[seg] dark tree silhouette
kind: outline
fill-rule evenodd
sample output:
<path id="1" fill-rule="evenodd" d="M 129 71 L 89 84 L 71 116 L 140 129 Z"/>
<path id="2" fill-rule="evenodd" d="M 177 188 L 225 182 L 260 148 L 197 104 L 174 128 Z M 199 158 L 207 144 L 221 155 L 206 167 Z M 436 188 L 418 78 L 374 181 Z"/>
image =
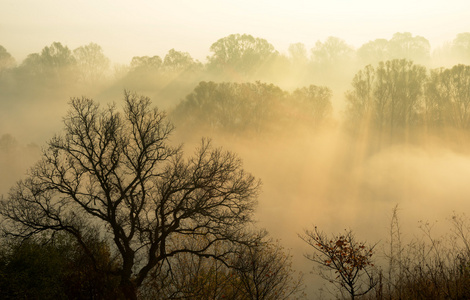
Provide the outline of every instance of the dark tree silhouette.
<path id="1" fill-rule="evenodd" d="M 136 299 L 137 290 L 151 270 L 164 263 L 171 257 L 179 253 L 188 253 L 216 258 L 223 262 L 232 249 L 221 252 L 212 252 L 214 244 L 222 242 L 248 245 L 259 237 L 244 230 L 250 222 L 260 182 L 242 169 L 241 161 L 232 153 L 212 148 L 209 141 L 204 140 L 193 156 L 185 158 L 180 147 L 173 147 L 167 141 L 174 127 L 165 120 L 165 115 L 156 108 L 151 108 L 149 98 L 125 92 L 125 110 L 120 113 L 112 105 L 103 110 L 94 101 L 84 98 L 71 100 L 69 112 L 64 120 L 64 134 L 51 139 L 41 161 L 31 170 L 28 178 L 18 183 L 1 202 L 0 211 L 4 218 L 3 229 L 10 235 L 26 237 L 39 233 L 65 232 L 75 238 L 89 256 L 95 267 L 99 269 L 99 263 L 84 236 L 89 227 L 98 227 L 104 239 L 112 245 L 112 251 L 119 254 L 119 266 L 107 272 L 119 277 L 119 288 L 127 299 Z M 195 239 L 199 240 L 197 244 L 190 242 Z"/>

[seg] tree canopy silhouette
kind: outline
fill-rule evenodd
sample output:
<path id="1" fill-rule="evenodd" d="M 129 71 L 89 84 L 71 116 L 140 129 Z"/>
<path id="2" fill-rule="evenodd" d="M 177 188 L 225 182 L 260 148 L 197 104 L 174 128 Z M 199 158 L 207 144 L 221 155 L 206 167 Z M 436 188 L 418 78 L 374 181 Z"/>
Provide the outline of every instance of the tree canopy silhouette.
<path id="1" fill-rule="evenodd" d="M 119 263 L 116 268 L 105 271 L 119 277 L 119 288 L 127 299 L 136 299 L 137 290 L 151 270 L 178 253 L 187 253 L 224 260 L 233 249 L 229 247 L 223 252 L 212 252 L 217 243 L 249 244 L 257 239 L 257 235 L 247 232 L 246 226 L 250 223 L 260 183 L 254 177 L 243 170 L 241 162 L 235 154 L 211 147 L 210 141 L 203 140 L 193 157 L 184 157 L 181 147 L 171 146 L 167 141 L 174 127 L 165 120 L 165 114 L 152 106 L 149 98 L 126 92 L 124 111 L 119 113 L 113 104 L 103 109 L 91 99 L 75 98 L 70 101 L 70 110 L 64 119 L 64 134 L 56 136 L 50 140 L 41 160 L 31 170 L 28 178 L 18 183 L 1 202 L 0 211 L 5 220 L 2 228 L 10 235 L 26 237 L 41 233 L 64 232 L 74 237 L 90 258 L 95 268 L 99 268 L 99 263 L 85 237 L 90 228 L 97 228 L 103 239 L 109 241 Z M 192 243 L 196 238 L 199 243 Z"/>

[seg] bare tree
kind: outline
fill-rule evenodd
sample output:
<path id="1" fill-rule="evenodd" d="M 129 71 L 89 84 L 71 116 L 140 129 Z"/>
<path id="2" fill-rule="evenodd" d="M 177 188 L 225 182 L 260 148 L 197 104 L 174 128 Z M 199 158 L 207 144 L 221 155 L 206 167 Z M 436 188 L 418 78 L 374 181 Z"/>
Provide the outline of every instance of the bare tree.
<path id="1" fill-rule="evenodd" d="M 283 250 L 279 243 L 267 242 L 253 247 L 246 247 L 236 261 L 235 266 L 235 289 L 241 292 L 241 299 L 263 300 L 273 299 L 277 300 L 286 299 L 292 299 L 296 296 L 298 296 L 303 292 L 302 273 L 295 279 L 294 273 L 291 267 L 291 256 Z"/>
<path id="2" fill-rule="evenodd" d="M 268 300 L 297 299 L 303 297 L 303 277 L 300 273 L 296 275 L 292 267 L 291 257 L 280 245 L 269 240 L 264 240 L 255 245 L 245 246 L 241 245 L 233 255 L 229 267 L 215 259 L 191 255 L 187 253 L 181 253 L 171 258 L 172 264 L 166 265 L 167 269 L 156 269 L 145 282 L 141 291 L 145 299 L 219 299 Z M 225 248 L 234 246 L 225 243 L 217 246 L 215 250 L 220 252 L 227 251 Z"/>
<path id="3" fill-rule="evenodd" d="M 362 242 L 357 242 L 352 231 L 347 231 L 341 235 L 336 235 L 330 238 L 320 231 L 315 226 L 314 230 L 305 230 L 303 234 L 298 236 L 308 244 L 314 248 L 314 253 L 305 255 L 306 258 L 318 264 L 328 272 L 319 271 L 320 276 L 336 285 L 340 291 L 345 290 L 348 292 L 352 300 L 359 296 L 364 295 L 370 291 L 376 284 L 376 280 L 374 279 L 372 258 L 374 246 L 369 246 Z"/>
<path id="4" fill-rule="evenodd" d="M 249 244 L 258 238 L 246 230 L 246 226 L 250 223 L 260 183 L 251 175 L 244 171 L 240 160 L 232 153 L 212 148 L 209 141 L 204 140 L 193 157 L 185 158 L 180 147 L 172 147 L 167 141 L 174 127 L 165 120 L 165 114 L 152 107 L 149 98 L 125 92 L 125 106 L 122 114 L 112 105 L 103 110 L 92 100 L 84 98 L 70 100 L 70 110 L 64 119 L 64 134 L 51 139 L 44 151 L 42 160 L 31 170 L 28 178 L 19 182 L 1 202 L 0 211 L 4 218 L 3 228 L 7 234 L 25 237 L 40 233 L 66 232 L 75 238 L 98 268 L 98 264 L 84 237 L 88 227 L 99 227 L 102 237 L 113 244 L 113 250 L 119 257 L 119 266 L 109 271 L 120 278 L 119 287 L 123 296 L 129 299 L 136 299 L 137 291 L 149 272 L 180 252 L 215 258 L 223 262 L 232 250 L 213 252 L 213 245 L 222 241 L 237 244 Z M 190 242 L 194 239 L 198 239 L 198 244 Z"/>

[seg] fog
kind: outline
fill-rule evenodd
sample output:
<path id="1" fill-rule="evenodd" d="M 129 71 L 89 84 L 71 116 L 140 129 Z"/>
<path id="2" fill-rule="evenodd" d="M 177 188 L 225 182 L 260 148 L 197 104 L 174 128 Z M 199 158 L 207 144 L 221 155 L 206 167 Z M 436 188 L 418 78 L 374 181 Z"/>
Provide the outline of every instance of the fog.
<path id="1" fill-rule="evenodd" d="M 441 67 L 458 72 L 453 65 L 470 63 L 470 33 L 461 33 L 433 54 L 426 38 L 408 33 L 397 33 L 386 40 L 366 43 L 357 50 L 340 38 L 332 37 L 319 42 L 310 50 L 302 44 L 291 44 L 290 53 L 280 53 L 267 40 L 249 35 L 229 35 L 214 43 L 207 61 L 198 61 L 186 52 L 173 50 L 165 54 L 156 53 L 151 56 L 136 56 L 126 64 L 112 66 L 100 47 L 83 46 L 95 50 L 93 58 L 79 58 L 74 50 L 60 43 L 51 44 L 22 61 L 13 61 L 7 49 L 0 53 L 0 128 L 0 193 L 7 197 L 8 189 L 26 175 L 28 168 L 40 158 L 41 149 L 62 127 L 62 118 L 68 110 L 68 100 L 72 97 L 90 97 L 104 105 L 113 102 L 121 108 L 124 89 L 150 97 L 155 105 L 166 111 L 176 126 L 171 142 L 175 144 L 183 143 L 185 151 L 190 152 L 203 136 L 212 138 L 215 145 L 234 152 L 242 158 L 246 170 L 262 180 L 262 189 L 256 214 L 257 224 L 292 252 L 295 270 L 304 272 L 308 295 L 314 295 L 323 284 L 315 275 L 309 273 L 314 265 L 302 256 L 312 250 L 296 235 L 315 225 L 328 233 L 338 233 L 345 229 L 352 229 L 361 240 L 384 245 L 389 237 L 392 209 L 399 204 L 400 224 L 405 238 L 411 239 L 421 234 L 418 221 L 437 222 L 436 233 L 446 234 L 449 220 L 453 213 L 468 213 L 470 208 L 470 152 L 468 137 L 469 120 L 451 114 L 456 110 L 434 105 L 431 100 L 448 94 L 432 91 L 448 88 L 443 79 L 434 90 L 428 87 L 431 70 Z M 363 100 L 354 83 L 364 79 L 357 73 L 370 64 L 378 75 L 393 59 L 406 59 L 414 62 L 414 66 L 402 65 L 402 70 L 424 75 L 419 83 L 401 83 L 403 89 L 418 87 L 416 97 L 403 100 L 417 104 L 411 113 L 400 105 L 376 118 L 374 112 L 356 110 L 355 104 Z M 243 53 L 222 61 L 223 51 L 244 49 L 221 49 L 222 41 L 241 41 L 258 45 L 251 57 Z M 465 108 L 469 101 L 468 97 L 451 100 Z M 379 43 L 383 48 L 375 58 L 369 54 Z M 415 43 L 412 49 L 399 48 L 406 43 Z M 93 69 L 85 69 L 81 63 L 88 63 Z"/>
<path id="2" fill-rule="evenodd" d="M 337 129 L 331 129 L 315 135 L 293 133 L 277 138 L 235 143 L 231 142 L 219 143 L 237 153 L 244 159 L 245 167 L 264 180 L 257 214 L 259 226 L 267 228 L 272 236 L 279 239 L 292 251 L 296 269 L 304 272 L 308 295 L 328 297 L 325 293 L 320 294 L 318 289 L 327 284 L 319 279 L 315 272 L 311 273 L 314 265 L 302 256 L 313 251 L 296 235 L 316 225 L 327 233 L 340 233 L 351 228 L 360 239 L 377 245 L 378 260 L 383 259 L 390 239 L 390 225 L 393 208 L 398 204 L 403 243 L 422 239 L 421 222 L 434 224 L 433 233 L 436 238 L 450 233 L 450 219 L 453 214 L 468 214 L 470 191 L 468 180 L 470 173 L 470 155 L 456 152 L 441 144 L 423 145 L 400 145 L 385 147 L 376 153 L 370 154 L 360 153 L 361 146 Z"/>

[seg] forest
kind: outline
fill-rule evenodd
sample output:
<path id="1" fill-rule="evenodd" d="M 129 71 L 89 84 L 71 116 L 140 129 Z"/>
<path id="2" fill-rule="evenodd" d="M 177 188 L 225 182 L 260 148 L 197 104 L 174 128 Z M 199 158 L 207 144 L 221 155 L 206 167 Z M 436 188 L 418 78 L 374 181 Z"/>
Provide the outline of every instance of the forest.
<path id="1" fill-rule="evenodd" d="M 72 49 L 57 41 L 19 62 L 0 44 L 0 299 L 466 299 L 470 297 L 470 222 L 465 213 L 469 210 L 470 143 L 470 33 L 461 33 L 448 43 L 432 48 L 427 38 L 400 31 L 388 39 L 374 39 L 355 49 L 339 37 L 330 37 L 309 49 L 302 43 L 292 43 L 284 54 L 265 39 L 247 34 L 231 34 L 212 43 L 206 61 L 197 61 L 187 52 L 171 49 L 167 53 L 133 57 L 127 64 L 113 64 L 98 44 L 92 43 Z"/>

